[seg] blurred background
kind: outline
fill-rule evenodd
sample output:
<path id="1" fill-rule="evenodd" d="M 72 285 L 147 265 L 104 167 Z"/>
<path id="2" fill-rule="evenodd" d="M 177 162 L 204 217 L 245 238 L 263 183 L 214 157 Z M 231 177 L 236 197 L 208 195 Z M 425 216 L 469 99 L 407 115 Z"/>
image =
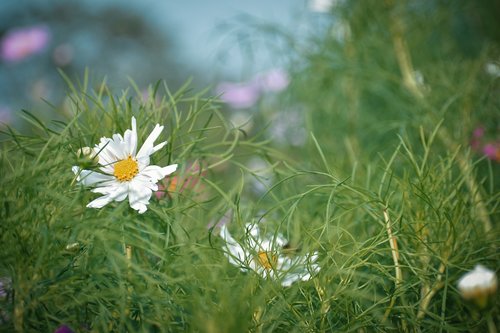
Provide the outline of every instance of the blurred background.
<path id="1" fill-rule="evenodd" d="M 304 145 L 309 132 L 315 132 L 320 142 L 331 140 L 331 130 L 346 141 L 330 142 L 332 150 L 339 149 L 352 157 L 362 145 L 374 154 L 380 151 L 380 143 L 397 134 L 404 134 L 409 126 L 426 122 L 435 124 L 453 113 L 438 114 L 423 121 L 422 113 L 410 99 L 423 96 L 428 104 L 441 105 L 457 90 L 456 82 L 468 82 L 480 67 L 482 87 L 471 82 L 469 86 L 485 94 L 480 105 L 472 105 L 460 115 L 464 121 L 449 121 L 454 138 L 465 144 L 470 140 L 480 141 L 480 152 L 485 146 L 490 157 L 500 161 L 499 127 L 497 99 L 493 98 L 500 73 L 498 55 L 500 1 L 432 0 L 392 2 L 341 0 L 211 1 L 192 0 L 180 2 L 153 0 L 138 1 L 88 0 L 69 3 L 63 0 L 7 0 L 0 3 L 0 122 L 16 128 L 22 127 L 19 117 L 21 110 L 28 110 L 44 121 L 59 117 L 68 88 L 59 70 L 73 80 L 82 80 L 85 70 L 89 70 L 92 85 L 97 86 L 104 78 L 115 94 L 130 86 L 131 79 L 146 96 L 147 86 L 163 79 L 173 92 L 189 79 L 193 91 L 209 87 L 208 95 L 221 97 L 223 110 L 232 124 L 246 133 L 254 134 L 264 130 L 276 146 L 288 146 L 292 150 Z M 411 57 L 407 67 L 403 66 L 407 52 Z"/>
<path id="2" fill-rule="evenodd" d="M 266 22 L 293 29 L 295 15 L 303 11 L 305 4 L 303 0 L 280 0 L 269 2 L 262 0 L 249 2 L 224 0 L 210 2 L 195 0 L 179 2 L 156 0 L 137 1 L 91 0 L 72 2 L 53 0 L 0 1 L 0 29 L 1 49 L 0 72 L 0 122 L 16 125 L 16 115 L 20 109 L 32 109 L 40 117 L 50 109 L 42 100 L 46 100 L 55 105 L 60 104 L 65 93 L 65 84 L 57 70 L 59 68 L 71 78 L 81 78 L 86 67 L 98 81 L 105 76 L 109 84 L 117 90 L 128 86 L 130 77 L 142 88 L 159 80 L 165 80 L 173 91 L 191 77 L 195 87 L 203 87 L 225 79 L 240 80 L 252 72 L 276 66 L 279 61 L 259 51 L 250 56 L 256 66 L 243 67 L 243 53 L 250 50 L 242 43 L 258 37 L 235 32 L 244 20 Z"/>

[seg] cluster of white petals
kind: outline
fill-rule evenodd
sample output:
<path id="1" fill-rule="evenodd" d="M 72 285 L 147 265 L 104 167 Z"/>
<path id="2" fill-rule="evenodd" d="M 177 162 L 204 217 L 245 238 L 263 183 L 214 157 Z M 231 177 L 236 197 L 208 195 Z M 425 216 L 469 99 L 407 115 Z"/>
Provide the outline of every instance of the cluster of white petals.
<path id="1" fill-rule="evenodd" d="M 92 192 L 103 194 L 102 196 L 90 202 L 86 207 L 95 208 L 101 208 L 111 202 L 115 201 L 119 202 L 125 200 L 128 196 L 130 207 L 142 214 L 147 210 L 147 206 L 153 192 L 158 190 L 157 182 L 177 170 L 177 164 L 162 167 L 150 164 L 150 156 L 165 146 L 166 142 L 155 145 L 154 143 L 164 129 L 158 123 L 137 152 L 137 134 L 136 119 L 132 116 L 132 128 L 125 131 L 124 135 L 114 134 L 111 138 L 103 137 L 97 145 L 91 150 L 98 161 L 99 167 L 95 170 L 85 170 L 73 165 L 72 171 L 77 175 L 77 180 L 83 185 L 93 187 Z M 88 154 L 89 149 L 82 149 L 81 154 Z"/>
<path id="2" fill-rule="evenodd" d="M 318 258 L 317 252 L 303 256 L 289 254 L 284 252 L 284 247 L 287 243 L 285 239 L 279 234 L 268 238 L 261 238 L 258 226 L 255 224 L 246 224 L 246 237 L 241 243 L 236 241 L 229 232 L 225 224 L 221 226 L 220 235 L 225 242 L 224 246 L 225 254 L 231 264 L 239 267 L 243 272 L 249 269 L 253 270 L 263 277 L 267 277 L 281 281 L 282 286 L 287 287 L 298 280 L 307 281 L 316 273 L 321 269 L 316 262 Z"/>

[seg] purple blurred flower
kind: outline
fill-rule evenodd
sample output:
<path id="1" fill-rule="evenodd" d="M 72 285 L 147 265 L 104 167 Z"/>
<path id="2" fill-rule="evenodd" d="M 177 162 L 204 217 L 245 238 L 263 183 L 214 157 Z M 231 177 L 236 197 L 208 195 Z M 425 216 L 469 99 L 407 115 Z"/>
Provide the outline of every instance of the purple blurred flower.
<path id="1" fill-rule="evenodd" d="M 274 69 L 258 76 L 257 76 L 256 80 L 258 84 L 262 91 L 269 92 L 279 92 L 285 89 L 289 85 L 290 81 L 289 76 L 287 72 L 281 69 Z"/>
<path id="2" fill-rule="evenodd" d="M 237 109 L 244 108 L 248 108 L 254 105 L 258 100 L 260 96 L 260 86 L 253 82 L 245 83 L 239 83 L 223 82 L 218 85 L 216 89 L 217 94 L 222 94 L 220 99 L 232 107 Z"/>
<path id="3" fill-rule="evenodd" d="M 47 26 L 41 25 L 21 28 L 15 28 L 8 31 L 1 41 L 0 50 L 0 57 L 6 61 L 14 62 L 22 60 L 31 55 L 40 52 L 47 45 L 50 38 L 50 32 Z"/>
<path id="4" fill-rule="evenodd" d="M 54 332 L 55 333 L 74 333 L 74 331 L 67 326 L 66 325 L 62 325 L 58 327 Z"/>

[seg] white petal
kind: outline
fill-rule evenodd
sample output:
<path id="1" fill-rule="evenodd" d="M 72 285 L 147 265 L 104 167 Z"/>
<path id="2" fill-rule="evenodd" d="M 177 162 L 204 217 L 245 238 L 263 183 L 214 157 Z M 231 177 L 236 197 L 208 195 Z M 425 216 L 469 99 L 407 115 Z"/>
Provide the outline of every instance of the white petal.
<path id="1" fill-rule="evenodd" d="M 245 226 L 248 234 L 253 237 L 256 238 L 260 237 L 259 236 L 259 228 L 257 224 L 253 223 L 254 224 L 248 223 Z"/>
<path id="2" fill-rule="evenodd" d="M 129 184 L 127 183 L 122 183 L 114 181 L 108 184 L 108 186 L 106 186 L 98 187 L 92 190 L 92 192 L 97 193 L 106 194 L 104 195 L 109 195 L 110 199 L 116 201 L 122 201 L 127 197 L 129 190 Z"/>
<path id="3" fill-rule="evenodd" d="M 287 271 L 293 266 L 292 261 L 290 258 L 283 256 L 279 256 L 277 260 L 277 268 L 281 271 Z"/>
<path id="4" fill-rule="evenodd" d="M 111 141 L 110 142 L 106 148 L 112 152 L 112 154 L 116 156 L 116 160 L 113 162 L 116 162 L 127 158 L 129 156 L 128 155 L 126 151 L 126 145 L 121 135 L 119 134 L 114 134 L 113 136 L 113 140 Z"/>
<path id="5" fill-rule="evenodd" d="M 167 143 L 167 141 L 165 141 L 153 147 L 150 153 L 150 155 L 154 153 L 164 147 Z"/>
<path id="6" fill-rule="evenodd" d="M 157 124 L 151 133 L 145 141 L 136 156 L 138 158 L 136 159 L 141 159 L 147 156 L 148 158 L 154 151 L 154 141 L 158 138 L 162 131 L 164 127 Z"/>
<path id="7" fill-rule="evenodd" d="M 102 196 L 90 202 L 86 207 L 91 208 L 101 208 L 111 202 L 113 200 L 107 195 L 103 196 Z"/>
<path id="8" fill-rule="evenodd" d="M 302 274 L 300 274 L 300 279 L 303 281 L 307 281 L 311 279 L 311 274 L 309 272 L 305 272 Z"/>
<path id="9" fill-rule="evenodd" d="M 141 182 L 135 181 L 135 177 L 134 180 L 129 183 L 129 201 L 130 207 L 136 210 L 141 214 L 147 210 L 147 205 L 152 194 L 152 190 L 144 186 Z"/>
<path id="10" fill-rule="evenodd" d="M 127 155 L 134 156 L 136 155 L 137 143 L 137 133 L 136 120 L 133 116 L 131 120 L 132 124 L 132 128 L 131 130 L 127 129 L 124 134 L 125 151 Z"/>
<path id="11" fill-rule="evenodd" d="M 300 276 L 296 274 L 287 274 L 284 279 L 283 279 L 281 283 L 283 287 L 288 287 L 292 285 L 295 282 L 300 279 Z"/>
<path id="12" fill-rule="evenodd" d="M 158 190 L 158 186 L 151 178 L 147 176 L 142 174 L 138 174 L 137 176 L 133 178 L 131 182 L 135 183 L 137 187 L 141 187 L 149 189 L 152 191 L 156 191 Z"/>
<path id="13" fill-rule="evenodd" d="M 260 245 L 259 234 L 259 228 L 256 223 L 252 224 L 248 223 L 245 226 L 248 237 L 246 238 L 249 247 L 256 250 L 259 250 Z"/>
<path id="14" fill-rule="evenodd" d="M 83 170 L 77 167 L 78 166 L 73 166 L 72 169 L 74 173 L 78 175 L 77 180 L 82 184 L 86 186 L 94 185 L 100 183 L 112 180 L 114 179 L 114 177 L 107 175 L 88 170 Z"/>
<path id="15" fill-rule="evenodd" d="M 104 174 L 109 175 L 114 178 L 115 177 L 110 175 L 114 175 L 114 163 L 104 166 L 102 166 L 98 169 Z"/>
<path id="16" fill-rule="evenodd" d="M 113 164 L 119 159 L 111 153 L 111 151 L 106 150 L 106 148 L 98 152 L 99 165 L 106 167 L 110 167 L 113 168 Z M 94 148 L 98 151 L 99 151 L 98 148 Z"/>
<path id="17" fill-rule="evenodd" d="M 310 271 L 315 274 L 319 272 L 320 270 L 320 266 L 317 264 L 311 264 L 310 267 Z"/>
<path id="18" fill-rule="evenodd" d="M 303 271 L 290 273 L 291 272 L 286 273 L 282 282 L 283 287 L 287 287 L 289 286 L 293 283 L 299 280 L 306 281 L 307 281 L 311 279 L 311 275 L 308 271 L 304 269 Z"/>
<path id="19" fill-rule="evenodd" d="M 282 247 L 288 243 L 288 242 L 282 235 L 278 233 L 275 238 L 275 242 L 274 242 L 278 247 Z"/>
<path id="20" fill-rule="evenodd" d="M 117 161 L 118 157 L 114 154 L 114 151 L 108 148 L 109 144 L 111 144 L 112 140 L 108 138 L 104 137 L 103 137 L 98 145 L 95 146 L 94 151 L 98 154 L 99 160 L 99 164 L 106 166 L 106 165 L 110 165 Z"/>
<path id="21" fill-rule="evenodd" d="M 241 245 L 233 239 L 228 230 L 226 225 L 222 225 L 220 231 L 220 235 L 222 239 L 226 242 L 226 246 L 225 246 L 229 253 L 228 252 L 227 256 L 231 264 L 238 266 L 240 266 L 245 263 L 248 255 Z"/>
<path id="22" fill-rule="evenodd" d="M 273 241 L 265 239 L 264 241 L 263 239 L 259 245 L 259 250 L 265 251 L 267 252 L 271 252 L 275 250 L 276 248 L 276 247 Z"/>
<path id="23" fill-rule="evenodd" d="M 178 165 L 177 164 L 173 164 L 165 167 L 154 166 L 148 166 L 143 169 L 140 173 L 150 178 L 152 182 L 156 183 L 157 182 L 165 177 L 170 174 L 176 171 Z"/>

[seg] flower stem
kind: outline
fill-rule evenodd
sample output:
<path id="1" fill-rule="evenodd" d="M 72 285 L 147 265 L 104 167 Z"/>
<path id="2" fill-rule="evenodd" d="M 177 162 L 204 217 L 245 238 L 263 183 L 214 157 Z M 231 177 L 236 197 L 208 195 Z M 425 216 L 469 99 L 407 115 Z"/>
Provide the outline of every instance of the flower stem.
<path id="1" fill-rule="evenodd" d="M 497 329 L 491 314 L 490 312 L 487 317 L 488 333 L 497 333 Z"/>
<path id="2" fill-rule="evenodd" d="M 422 319 L 425 315 L 430 302 L 435 295 L 444 285 L 444 284 L 441 280 L 446 267 L 444 263 L 440 263 L 438 280 L 430 290 L 428 285 L 426 284 L 423 285 L 421 294 L 422 298 L 417 315 L 417 319 Z"/>
<path id="3" fill-rule="evenodd" d="M 262 324 L 260 321 L 261 318 L 263 313 L 263 310 L 261 306 L 258 306 L 256 310 L 254 311 L 253 316 L 254 321 L 256 324 L 256 332 L 262 332 Z"/>
<path id="4" fill-rule="evenodd" d="M 386 229 L 390 246 L 395 269 L 395 291 L 399 288 L 403 281 L 402 272 L 401 268 L 399 264 L 399 253 L 398 249 L 397 240 L 392 231 L 391 222 L 386 208 L 383 211 L 384 218 L 386 225 Z M 390 312 L 394 305 L 396 296 L 393 295 L 389 306 L 384 314 L 382 321 L 383 323 L 389 317 Z"/>

